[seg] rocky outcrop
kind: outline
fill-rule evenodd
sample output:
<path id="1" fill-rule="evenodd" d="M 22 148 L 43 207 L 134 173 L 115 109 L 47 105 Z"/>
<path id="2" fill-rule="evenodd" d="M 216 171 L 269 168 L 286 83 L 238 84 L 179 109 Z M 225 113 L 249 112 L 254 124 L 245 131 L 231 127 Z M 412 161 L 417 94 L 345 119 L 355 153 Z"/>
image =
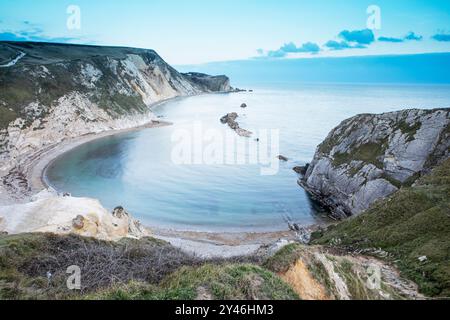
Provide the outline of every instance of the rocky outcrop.
<path id="1" fill-rule="evenodd" d="M 108 130 L 130 128 L 145 124 L 153 119 L 153 115 L 149 107 L 158 102 L 174 97 L 194 95 L 207 92 L 224 92 L 232 90 L 226 76 L 182 75 L 166 63 L 155 51 L 142 49 L 40 43 L 0 42 L 0 59 L 2 67 L 0 71 L 0 177 L 14 168 L 20 168 L 22 159 L 36 151 L 66 139 Z M 7 63 L 19 55 L 21 59 L 11 63 Z"/>
<path id="2" fill-rule="evenodd" d="M 42 232 L 48 232 L 58 234 L 77 234 L 83 236 L 92 237 L 103 240 L 118 240 L 125 237 L 138 238 L 144 237 L 148 235 L 147 231 L 141 226 L 140 222 L 134 219 L 122 208 L 117 208 L 111 213 L 106 210 L 98 201 L 93 199 L 68 197 L 59 196 L 51 191 L 44 191 L 34 197 L 33 202 L 0 207 L 0 232 L 6 232 L 12 234 Z"/>
<path id="3" fill-rule="evenodd" d="M 450 109 L 420 110 L 414 109 L 377 115 L 367 114 L 359 115 L 343 122 L 331 132 L 324 142 L 319 146 L 313 160 L 304 176 L 299 182 L 311 195 L 323 205 L 329 208 L 334 216 L 341 218 L 361 213 L 377 200 L 385 197 L 397 191 L 401 186 L 412 184 L 422 173 L 426 172 L 450 156 Z"/>
<path id="4" fill-rule="evenodd" d="M 231 88 L 229 79 L 226 75 L 212 76 L 202 73 L 198 73 L 190 72 L 192 73 L 187 73 L 181 74 L 186 78 L 190 80 L 190 82 L 194 84 L 202 90 L 206 92 L 210 91 L 211 92 L 228 92 L 234 90 Z"/>
<path id="5" fill-rule="evenodd" d="M 396 269 L 376 258 L 364 256 L 342 250 L 331 250 L 321 246 L 307 246 L 294 243 L 286 245 L 269 258 L 264 265 L 270 270 L 277 273 L 297 293 L 301 300 L 376 300 L 421 299 L 425 298 L 418 291 L 417 285 L 401 276 Z M 375 273 L 379 277 L 373 277 Z"/>
<path id="6" fill-rule="evenodd" d="M 240 128 L 240 127 L 239 123 L 235 120 L 238 118 L 238 114 L 234 112 L 226 115 L 221 118 L 220 120 L 222 124 L 226 124 L 240 136 L 245 137 L 251 137 L 252 134 L 253 133 L 245 129 Z"/>

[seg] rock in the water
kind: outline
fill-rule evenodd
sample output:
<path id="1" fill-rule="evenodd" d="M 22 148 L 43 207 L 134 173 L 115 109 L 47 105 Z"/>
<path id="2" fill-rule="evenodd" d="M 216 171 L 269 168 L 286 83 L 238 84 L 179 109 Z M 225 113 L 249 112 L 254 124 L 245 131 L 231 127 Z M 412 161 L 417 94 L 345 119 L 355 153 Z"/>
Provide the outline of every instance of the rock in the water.
<path id="1" fill-rule="evenodd" d="M 222 117 L 220 120 L 222 124 L 228 124 L 235 121 L 238 117 L 238 114 L 234 112 L 232 113 L 230 113 Z"/>
<path id="2" fill-rule="evenodd" d="M 279 155 L 277 158 L 282 161 L 287 162 L 289 159 L 286 157 L 282 155 Z"/>
<path id="3" fill-rule="evenodd" d="M 246 103 L 242 103 L 241 106 L 241 108 L 247 108 L 247 104 Z"/>
<path id="4" fill-rule="evenodd" d="M 293 168 L 294 171 L 299 174 L 304 175 L 305 175 L 309 167 L 309 164 L 304 165 L 306 166 L 297 166 Z"/>
<path id="5" fill-rule="evenodd" d="M 414 109 L 377 115 L 369 114 L 359 115 L 344 121 L 332 131 L 323 143 L 319 146 L 312 162 L 303 178 L 299 182 L 313 197 L 332 211 L 333 215 L 340 218 L 361 213 L 377 200 L 390 195 L 401 187 L 413 183 L 422 173 L 426 172 L 450 156 L 450 109 L 420 110 Z"/>
<path id="6" fill-rule="evenodd" d="M 240 136 L 245 137 L 251 137 L 252 133 L 250 131 L 240 128 L 239 123 L 235 120 L 238 118 L 238 114 L 234 112 L 228 114 L 224 116 L 220 119 L 221 123 L 226 124 Z"/>

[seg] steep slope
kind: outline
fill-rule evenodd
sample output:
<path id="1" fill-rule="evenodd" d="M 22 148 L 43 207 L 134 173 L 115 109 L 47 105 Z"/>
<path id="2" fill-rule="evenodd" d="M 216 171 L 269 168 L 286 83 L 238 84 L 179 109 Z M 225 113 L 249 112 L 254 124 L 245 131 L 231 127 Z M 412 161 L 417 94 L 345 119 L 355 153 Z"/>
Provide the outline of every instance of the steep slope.
<path id="1" fill-rule="evenodd" d="M 226 300 L 235 299 L 263 300 L 324 299 L 389 299 L 420 298 L 415 289 L 415 285 L 400 278 L 394 269 L 373 258 L 332 253 L 319 246 L 310 247 L 297 244 L 285 246 L 271 257 L 255 256 L 207 260 L 189 255 L 165 242 L 147 236 L 139 240 L 125 239 L 113 242 L 71 235 L 35 234 L 5 235 L 0 234 L 0 299 L 81 299 L 156 300 Z M 82 273 L 81 290 L 68 290 L 67 285 L 67 266 L 79 265 Z M 371 269 L 376 271 L 380 278 L 372 281 Z"/>
<path id="2" fill-rule="evenodd" d="M 343 122 L 331 132 L 324 142 L 318 148 L 314 158 L 305 175 L 299 182 L 314 198 L 330 209 L 335 216 L 341 218 L 361 213 L 377 200 L 390 195 L 403 186 L 411 185 L 422 173 L 426 172 L 450 156 L 450 109 L 422 110 L 414 109 L 388 113 L 378 115 L 366 114 L 356 116 Z"/>
<path id="3" fill-rule="evenodd" d="M 208 92 L 230 91 L 229 79 L 224 76 L 210 77 L 203 74 L 201 83 L 190 76 L 181 74 L 171 67 L 153 50 L 126 48 L 40 43 L 0 42 L 0 171 L 6 172 L 15 166 L 20 166 L 21 159 L 26 155 L 63 139 L 100 131 L 133 127 L 149 122 L 153 116 L 148 107 L 160 101 L 179 96 L 185 96 Z"/>
<path id="4" fill-rule="evenodd" d="M 417 286 L 412 282 L 402 278 L 393 267 L 375 258 L 360 255 L 350 254 L 345 251 L 332 250 L 321 246 L 306 246 L 298 244 L 291 244 L 284 247 L 266 261 L 264 266 L 277 274 L 292 287 L 302 300 L 380 300 L 403 299 L 419 299 L 423 298 L 417 291 Z"/>
<path id="5" fill-rule="evenodd" d="M 187 254 L 165 242 L 150 237 L 139 240 L 126 239 L 116 242 L 109 242 L 72 235 L 61 236 L 49 234 L 36 234 L 4 235 L 0 234 L 0 299 L 117 299 L 124 300 L 128 299 L 145 300 L 178 299 L 297 299 L 295 292 L 275 274 L 259 266 L 257 258 L 246 257 L 231 259 L 202 260 Z M 77 265 L 81 268 L 82 278 L 80 290 L 68 290 L 67 285 L 68 276 L 66 267 Z"/>
<path id="6" fill-rule="evenodd" d="M 347 251 L 377 255 L 396 263 L 405 276 L 418 283 L 421 291 L 429 296 L 450 297 L 450 159 L 433 169 L 432 173 L 421 178 L 412 187 L 405 187 L 390 197 L 375 204 L 367 211 L 359 216 L 353 217 L 323 231 L 313 234 L 313 243 L 343 248 Z"/>

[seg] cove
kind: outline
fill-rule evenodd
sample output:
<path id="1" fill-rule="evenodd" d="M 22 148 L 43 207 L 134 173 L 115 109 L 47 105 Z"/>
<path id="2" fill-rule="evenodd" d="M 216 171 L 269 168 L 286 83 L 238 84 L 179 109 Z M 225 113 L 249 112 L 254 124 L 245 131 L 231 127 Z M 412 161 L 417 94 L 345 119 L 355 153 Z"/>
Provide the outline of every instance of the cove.
<path id="1" fill-rule="evenodd" d="M 310 162 L 317 147 L 330 131 L 343 120 L 359 113 L 394 111 L 407 104 L 411 107 L 434 107 L 442 106 L 442 101 L 447 101 L 448 93 L 444 88 L 425 87 L 351 86 L 312 85 L 291 89 L 263 89 L 250 93 L 207 95 L 176 100 L 158 106 L 154 111 L 161 119 L 173 122 L 172 126 L 135 131 L 99 139 L 82 145 L 60 156 L 51 163 L 45 173 L 45 180 L 60 192 L 70 192 L 73 196 L 96 198 L 108 209 L 121 205 L 145 225 L 179 230 L 220 232 L 244 231 L 258 232 L 287 230 L 287 220 L 303 226 L 322 222 L 326 213 L 314 203 L 297 183 L 299 177 L 291 168 Z M 229 112 L 238 112 L 240 126 L 256 133 L 263 129 L 275 129 L 279 131 L 279 152 L 289 158 L 289 162 L 282 162 L 276 175 L 262 176 L 258 164 L 177 164 L 172 161 L 173 135 L 180 130 L 192 130 L 193 122 L 201 122 L 205 129 L 222 130 L 224 134 L 232 129 L 220 123 L 219 119 Z M 239 108 L 244 101 L 249 106 L 245 109 Z"/>

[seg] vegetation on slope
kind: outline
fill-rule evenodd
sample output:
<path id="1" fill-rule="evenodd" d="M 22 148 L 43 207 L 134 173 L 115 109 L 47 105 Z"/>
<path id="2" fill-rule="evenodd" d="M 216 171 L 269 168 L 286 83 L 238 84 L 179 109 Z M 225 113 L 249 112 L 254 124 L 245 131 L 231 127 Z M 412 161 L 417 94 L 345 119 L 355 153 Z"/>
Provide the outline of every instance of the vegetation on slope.
<path id="1" fill-rule="evenodd" d="M 298 299 L 298 295 L 276 275 L 265 269 L 253 264 L 231 264 L 206 264 L 198 267 L 185 266 L 170 275 L 157 286 L 153 286 L 134 282 L 107 290 L 87 297 L 91 299 L 126 300 L 168 300 L 210 300 L 214 299 L 223 300 L 289 300 Z"/>
<path id="2" fill-rule="evenodd" d="M 361 215 L 342 222 L 322 232 L 318 232 L 313 235 L 313 243 L 341 247 L 352 250 L 364 250 L 368 252 L 381 249 L 386 252 L 386 257 L 396 263 L 404 275 L 418 284 L 421 291 L 428 296 L 441 297 L 450 297 L 450 159 L 435 168 L 431 174 L 423 177 L 411 187 L 405 187 L 387 199 L 377 202 L 367 211 Z"/>
<path id="3" fill-rule="evenodd" d="M 151 238 L 136 240 L 125 239 L 117 243 L 101 241 L 72 235 L 68 236 L 60 236 L 49 234 L 25 234 L 21 235 L 0 235 L 0 299 L 223 299 L 294 299 L 298 298 L 294 291 L 275 274 L 259 266 L 261 260 L 255 257 L 203 260 L 188 255 L 167 243 Z M 76 265 L 81 268 L 81 291 L 72 291 L 67 289 L 66 282 L 69 276 L 66 272 L 68 266 Z"/>
<path id="4" fill-rule="evenodd" d="M 358 300 L 403 299 L 415 299 L 417 295 L 414 285 L 403 279 L 398 278 L 394 269 L 384 265 L 380 261 L 367 257 L 349 255 L 344 251 L 329 250 L 321 246 L 307 246 L 295 243 L 284 247 L 264 263 L 265 267 L 281 276 L 283 280 L 291 285 L 301 299 L 316 300 L 345 300 L 349 299 Z M 374 266 L 379 267 L 380 271 L 379 285 L 369 286 L 371 271 Z"/>

